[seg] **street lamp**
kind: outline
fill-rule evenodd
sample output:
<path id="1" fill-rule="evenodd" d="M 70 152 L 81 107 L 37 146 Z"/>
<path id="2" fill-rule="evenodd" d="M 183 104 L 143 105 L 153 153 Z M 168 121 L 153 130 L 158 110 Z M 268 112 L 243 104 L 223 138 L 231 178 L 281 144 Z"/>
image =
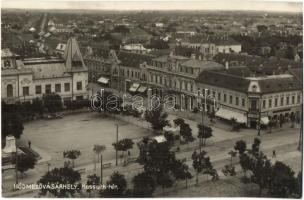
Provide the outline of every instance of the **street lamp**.
<path id="1" fill-rule="evenodd" d="M 204 134 L 204 112 L 207 108 L 206 103 L 207 103 L 206 99 L 207 99 L 206 91 L 207 93 L 208 89 L 201 89 L 204 91 L 204 95 L 203 96 L 205 100 L 204 105 L 204 107 L 202 111 L 202 130 Z M 202 151 L 202 139 L 203 138 L 199 137 L 199 148 L 201 154 Z M 199 89 L 198 93 L 199 91 L 199 96 L 201 96 L 200 91 Z"/>
<path id="2" fill-rule="evenodd" d="M 116 149 L 116 166 L 118 166 L 118 152 L 117 148 L 118 144 L 118 124 L 116 124 L 116 146 L 117 144 Z"/>

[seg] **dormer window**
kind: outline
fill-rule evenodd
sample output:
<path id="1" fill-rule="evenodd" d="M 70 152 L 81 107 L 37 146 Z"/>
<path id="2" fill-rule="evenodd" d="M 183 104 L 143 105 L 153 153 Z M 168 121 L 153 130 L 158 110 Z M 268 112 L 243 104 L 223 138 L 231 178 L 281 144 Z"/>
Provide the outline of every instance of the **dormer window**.
<path id="1" fill-rule="evenodd" d="M 11 66 L 11 64 L 9 60 L 5 60 L 7 61 L 4 61 L 4 68 L 10 68 Z"/>
<path id="2" fill-rule="evenodd" d="M 252 91 L 255 92 L 256 92 L 257 88 L 257 86 L 255 85 L 252 86 Z"/>

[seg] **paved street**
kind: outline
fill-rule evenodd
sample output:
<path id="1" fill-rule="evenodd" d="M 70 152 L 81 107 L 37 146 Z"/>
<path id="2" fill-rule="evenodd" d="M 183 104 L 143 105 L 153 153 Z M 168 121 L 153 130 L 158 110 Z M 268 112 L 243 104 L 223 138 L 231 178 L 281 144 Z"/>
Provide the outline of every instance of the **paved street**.
<path id="1" fill-rule="evenodd" d="M 132 177 L 141 171 L 142 167 L 135 163 L 124 167 L 122 166 L 114 167 L 115 152 L 111 144 L 115 141 L 115 128 L 114 124 L 118 122 L 120 129 L 119 139 L 126 138 L 133 138 L 136 142 L 143 137 L 149 135 L 149 131 L 131 124 L 106 117 L 96 113 L 81 113 L 83 114 L 70 115 L 66 116 L 62 119 L 46 121 L 42 120 L 32 122 L 25 125 L 24 135 L 22 137 L 21 142 L 25 143 L 30 139 L 34 147 L 50 156 L 51 167 L 58 166 L 62 166 L 63 162 L 62 152 L 68 147 L 71 149 L 77 149 L 81 150 L 82 154 L 80 158 L 76 160 L 76 169 L 87 169 L 82 177 L 85 182 L 86 174 L 99 173 L 99 165 L 96 172 L 94 169 L 92 148 L 93 144 L 103 144 L 107 146 L 107 150 L 104 153 L 104 163 L 111 162 L 113 167 L 104 170 L 104 181 L 111 175 L 113 171 L 118 171 L 126 175 L 130 188 Z M 270 157 L 273 149 L 277 152 L 277 160 L 281 160 L 292 166 L 295 171 L 299 171 L 301 162 L 300 158 L 300 154 L 297 150 L 299 128 L 292 129 L 286 124 L 285 128 L 276 130 L 271 134 L 264 133 L 260 136 L 262 143 L 261 149 Z M 229 132 L 213 127 L 213 137 L 207 141 L 207 145 L 205 149 L 213 162 L 215 167 L 220 171 L 229 160 L 228 152 L 233 149 L 234 142 L 243 138 L 247 143 L 248 147 L 250 147 L 254 137 L 256 137 L 256 131 L 251 129 L 246 129 L 239 132 Z M 24 183 L 32 183 L 37 181 L 47 170 L 47 164 L 44 162 L 38 164 L 34 170 L 30 170 L 25 178 L 21 180 Z M 189 145 L 183 145 L 180 152 L 177 153 L 177 157 L 181 159 L 186 158 L 191 171 L 194 174 L 192 167 L 191 155 L 194 150 L 199 148 L 197 140 Z M 9 185 L 14 183 L 14 176 L 12 172 L 7 172 L 4 176 L 5 182 Z M 193 135 L 197 134 L 196 122 L 187 120 L 193 130 Z M 136 144 L 132 152 L 132 156 L 136 157 L 138 152 Z M 169 115 L 169 120 L 177 117 L 173 115 Z M 82 134 L 86 134 L 87 138 L 83 140 Z M 9 190 L 10 186 L 3 189 Z"/>

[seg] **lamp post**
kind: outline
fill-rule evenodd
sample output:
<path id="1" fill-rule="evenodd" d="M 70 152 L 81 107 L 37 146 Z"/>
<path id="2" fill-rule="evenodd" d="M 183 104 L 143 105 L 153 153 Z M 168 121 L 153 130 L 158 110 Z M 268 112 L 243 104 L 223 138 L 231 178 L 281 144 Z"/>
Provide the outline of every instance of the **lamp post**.
<path id="1" fill-rule="evenodd" d="M 118 146 L 118 124 L 116 124 L 116 143 Z M 116 166 L 118 166 L 118 151 L 116 146 Z"/>
<path id="2" fill-rule="evenodd" d="M 300 129 L 299 140 L 298 145 L 298 149 L 300 152 L 302 147 L 303 133 L 303 103 L 301 103 L 301 105 L 300 110 L 301 108 L 300 115 Z"/>
<path id="3" fill-rule="evenodd" d="M 202 111 L 202 130 L 204 134 L 204 112 L 206 108 L 207 110 L 207 104 L 206 106 L 207 100 L 206 102 L 207 97 L 206 96 L 206 92 L 209 90 L 207 89 L 202 89 L 204 92 L 204 96 L 203 94 L 204 100 L 204 107 Z M 201 154 L 202 151 L 202 139 L 203 138 L 199 137 L 199 148 Z M 200 91 L 199 92 L 200 94 Z"/>
<path id="4" fill-rule="evenodd" d="M 259 103 L 259 113 L 258 126 L 258 136 L 260 136 L 261 126 L 261 98 L 260 96 Z"/>

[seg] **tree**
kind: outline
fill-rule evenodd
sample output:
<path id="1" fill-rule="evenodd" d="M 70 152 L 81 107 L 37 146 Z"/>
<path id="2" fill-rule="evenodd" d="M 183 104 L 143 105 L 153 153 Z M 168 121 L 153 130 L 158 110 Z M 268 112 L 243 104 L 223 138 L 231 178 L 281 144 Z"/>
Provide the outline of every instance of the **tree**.
<path id="1" fill-rule="evenodd" d="M 284 57 L 291 60 L 294 60 L 295 54 L 294 48 L 293 47 L 289 45 L 286 50 L 285 52 L 285 56 Z"/>
<path id="2" fill-rule="evenodd" d="M 296 192 L 295 191 L 296 195 L 296 198 L 301 198 L 302 196 L 302 171 L 300 171 L 297 176 L 297 180 L 296 178 L 297 183 Z"/>
<path id="3" fill-rule="evenodd" d="M 176 126 L 180 126 L 185 123 L 184 119 L 180 118 L 177 118 L 172 121 L 174 122 Z"/>
<path id="4" fill-rule="evenodd" d="M 156 181 L 154 177 L 150 174 L 146 172 L 142 172 L 134 177 L 132 181 L 134 185 L 133 188 L 133 196 L 136 197 L 152 197 L 153 192 L 155 191 L 156 185 Z"/>
<path id="5" fill-rule="evenodd" d="M 195 139 L 192 134 L 192 130 L 189 125 L 190 124 L 184 123 L 180 125 L 180 134 L 183 138 L 186 143 L 193 142 Z"/>
<path id="6" fill-rule="evenodd" d="M 75 167 L 74 162 L 74 160 L 78 158 L 81 154 L 82 153 L 78 150 L 71 150 L 67 151 L 64 151 L 63 153 L 63 157 L 66 158 L 67 158 L 72 160 L 72 164 L 73 168 Z"/>
<path id="7" fill-rule="evenodd" d="M 107 181 L 107 185 L 112 185 L 116 188 L 108 188 L 104 190 L 101 192 L 101 196 L 103 197 L 110 198 L 108 197 L 115 198 L 119 198 L 124 197 L 126 191 L 127 185 L 126 179 L 125 179 L 124 175 L 117 173 L 119 172 L 115 172 L 111 175 L 110 180 Z"/>
<path id="8" fill-rule="evenodd" d="M 167 113 L 162 111 L 162 107 L 161 106 L 155 109 L 147 110 L 146 110 L 145 114 L 145 118 L 147 122 L 149 122 L 154 130 L 162 130 L 164 127 L 169 125 L 169 121 L 167 119 L 168 115 Z"/>
<path id="9" fill-rule="evenodd" d="M 5 141 L 6 136 L 11 135 L 13 135 L 16 139 L 20 139 L 21 134 L 22 136 L 23 130 L 24 128 L 22 119 L 20 114 L 15 112 L 12 113 L 8 112 L 2 112 L 2 120 L 1 118 L 2 124 L 2 141 L 6 142 Z"/>
<path id="10" fill-rule="evenodd" d="M 254 160 L 252 168 L 252 172 L 251 181 L 259 186 L 259 195 L 261 196 L 263 189 L 265 189 L 270 186 L 269 185 L 271 180 L 271 162 L 262 152 L 258 152 L 258 154 L 254 156 Z"/>
<path id="11" fill-rule="evenodd" d="M 32 108 L 33 112 L 38 114 L 41 115 L 44 113 L 44 108 L 42 100 L 38 99 L 40 98 L 35 98 L 32 103 Z"/>
<path id="12" fill-rule="evenodd" d="M 232 150 L 229 152 L 228 153 L 230 156 L 230 165 L 232 166 L 233 157 L 236 157 L 237 152 L 236 152 Z"/>
<path id="13" fill-rule="evenodd" d="M 172 146 L 174 143 L 175 138 L 173 133 L 171 132 L 167 132 L 167 130 L 164 134 L 164 136 L 166 139 L 169 145 Z"/>
<path id="14" fill-rule="evenodd" d="M 278 160 L 272 168 L 271 181 L 271 183 L 269 187 L 269 193 L 272 197 L 281 198 L 288 198 L 292 196 L 293 194 L 297 193 L 297 179 L 294 175 L 294 171 L 287 165 L 279 161 Z"/>
<path id="15" fill-rule="evenodd" d="M 155 178 L 156 183 L 162 186 L 163 189 L 167 187 L 172 187 L 174 180 L 178 175 L 175 169 L 177 160 L 173 151 L 170 151 L 171 146 L 166 142 L 159 143 L 152 139 L 145 138 L 137 144 L 140 151 L 138 159 L 139 163 L 144 166 L 144 171 Z"/>
<path id="16" fill-rule="evenodd" d="M 113 30 L 113 32 L 125 34 L 130 33 L 130 29 L 127 27 L 123 25 L 120 25 L 116 26 Z"/>
<path id="17" fill-rule="evenodd" d="M 51 94 L 45 94 L 43 97 L 44 106 L 47 108 L 48 112 L 53 113 L 60 111 L 62 108 L 62 100 L 60 95 L 53 93 Z"/>
<path id="18" fill-rule="evenodd" d="M 196 172 L 196 183 L 198 186 L 198 177 L 200 173 L 202 173 L 204 174 L 214 168 L 212 166 L 210 160 L 211 159 L 207 156 L 207 152 L 203 151 L 201 153 L 197 153 L 195 150 L 192 155 L 192 159 L 193 161 L 192 165 Z"/>
<path id="19" fill-rule="evenodd" d="M 251 153 L 254 154 L 258 153 L 260 149 L 259 150 L 261 142 L 259 138 L 254 138 L 254 143 L 252 144 Z"/>
<path id="20" fill-rule="evenodd" d="M 122 151 L 122 157 L 124 157 L 124 152 L 128 151 L 128 150 L 133 148 L 134 142 L 133 143 L 132 139 L 124 138 L 126 139 L 123 139 L 119 141 L 117 142 L 119 143 L 114 143 L 112 144 L 117 151 Z"/>
<path id="21" fill-rule="evenodd" d="M 239 155 L 241 155 L 245 153 L 247 147 L 246 146 L 246 142 L 242 140 L 240 140 L 236 142 L 234 148 L 237 152 L 238 150 Z"/>
<path id="22" fill-rule="evenodd" d="M 180 160 L 177 160 L 175 163 L 175 164 L 174 168 L 173 168 L 176 179 L 185 180 L 186 182 L 186 189 L 188 186 L 188 179 L 191 179 L 192 178 L 192 174 L 189 172 L 189 168 L 187 164 L 184 164 L 186 163 Z"/>
<path id="23" fill-rule="evenodd" d="M 94 146 L 93 150 L 96 155 L 97 153 L 98 160 L 97 160 L 98 162 L 101 154 L 106 148 L 104 145 L 94 145 Z"/>
<path id="24" fill-rule="evenodd" d="M 203 146 L 206 145 L 206 140 L 214 135 L 212 135 L 212 131 L 213 131 L 211 127 L 200 124 L 198 124 L 198 138 L 204 139 L 203 140 Z"/>
<path id="25" fill-rule="evenodd" d="M 81 178 L 80 173 L 76 171 L 75 171 L 71 168 L 65 167 L 63 168 L 55 168 L 44 175 L 42 177 L 38 182 L 38 184 L 41 184 L 47 186 L 63 184 L 64 185 L 70 184 L 71 185 L 75 185 L 80 182 Z M 79 189 L 78 187 L 74 189 L 70 189 L 62 187 L 61 188 L 53 189 L 50 187 L 42 187 L 40 190 L 41 194 L 45 196 L 49 193 L 53 195 L 58 198 L 61 198 L 73 196 Z"/>
<path id="26" fill-rule="evenodd" d="M 30 169 L 34 169 L 35 166 L 37 161 L 34 157 L 27 154 L 18 154 L 17 161 L 18 162 L 17 166 L 17 170 L 23 174 L 28 170 Z M 16 162 L 16 156 L 13 161 L 13 164 L 17 163 Z"/>
<path id="27" fill-rule="evenodd" d="M 267 26 L 263 25 L 257 25 L 258 32 L 263 32 L 267 30 L 269 28 Z"/>
<path id="28" fill-rule="evenodd" d="M 95 174 L 91 175 L 88 175 L 87 178 L 87 186 L 91 186 L 86 190 L 90 198 L 90 195 L 93 189 L 93 187 L 95 187 L 99 185 L 100 185 L 101 181 L 100 182 L 100 177 L 99 177 Z"/>

